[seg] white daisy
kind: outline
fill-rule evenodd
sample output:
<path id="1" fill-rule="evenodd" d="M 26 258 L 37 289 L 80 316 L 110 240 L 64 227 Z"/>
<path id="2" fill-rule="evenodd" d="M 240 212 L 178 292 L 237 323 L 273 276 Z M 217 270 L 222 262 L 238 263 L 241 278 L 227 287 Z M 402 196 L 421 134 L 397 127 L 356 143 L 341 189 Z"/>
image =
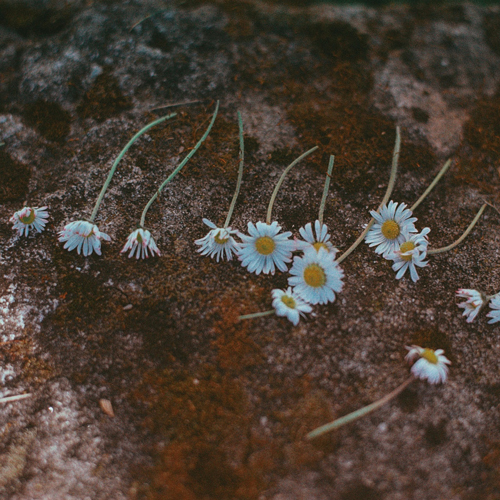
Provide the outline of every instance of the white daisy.
<path id="1" fill-rule="evenodd" d="M 492 297 L 489 304 L 491 309 L 492 309 L 486 316 L 492 318 L 487 322 L 490 324 L 496 323 L 496 322 L 500 321 L 500 292 Z"/>
<path id="2" fill-rule="evenodd" d="M 334 255 L 321 247 L 318 251 L 306 251 L 303 257 L 294 257 L 293 265 L 290 271 L 293 277 L 288 278 L 289 285 L 294 286 L 295 293 L 308 303 L 315 304 L 324 304 L 335 301 L 335 292 L 339 293 L 342 289 L 343 285 L 342 280 L 344 273 L 334 259 Z"/>
<path id="3" fill-rule="evenodd" d="M 276 266 L 281 271 L 287 271 L 287 263 L 291 262 L 292 258 L 292 252 L 295 247 L 294 242 L 289 239 L 292 233 L 288 232 L 279 235 L 281 227 L 276 221 L 269 225 L 258 221 L 255 225 L 249 221 L 248 226 L 248 231 L 250 236 L 238 233 L 240 237 L 243 241 L 237 251 L 238 257 L 241 262 L 243 267 L 247 267 L 249 272 L 254 272 L 258 275 L 262 272 L 265 274 L 274 274 Z"/>
<path id="4" fill-rule="evenodd" d="M 475 319 L 479 312 L 486 304 L 487 300 L 484 294 L 476 290 L 472 289 L 459 289 L 456 293 L 457 297 L 466 299 L 466 301 L 459 304 L 457 306 L 464 309 L 463 316 L 467 317 L 467 322 L 470 323 Z"/>
<path id="5" fill-rule="evenodd" d="M 47 207 L 36 208 L 28 207 L 24 207 L 22 210 L 15 212 L 13 216 L 10 218 L 10 222 L 13 223 L 13 229 L 17 231 L 19 236 L 23 235 L 28 236 L 29 230 L 32 229 L 38 232 L 42 232 L 44 229 L 48 219 Z"/>
<path id="6" fill-rule="evenodd" d="M 396 250 L 398 245 L 402 244 L 405 241 L 403 235 L 404 231 L 411 233 L 417 232 L 414 223 L 418 220 L 412 216 L 412 211 L 406 208 L 406 204 L 402 202 L 398 208 L 398 203 L 390 201 L 388 206 L 384 205 L 380 210 L 380 214 L 373 210 L 369 212 L 375 220 L 375 222 L 369 231 L 365 238 L 365 242 L 371 247 L 376 246 L 375 253 L 382 254 L 385 259 L 389 254 Z"/>
<path id="7" fill-rule="evenodd" d="M 79 255 L 82 251 L 84 256 L 91 255 L 94 250 L 96 254 L 101 255 L 101 240 L 109 241 L 112 239 L 106 234 L 99 231 L 97 225 L 87 221 L 79 220 L 66 225 L 63 230 L 59 232 L 59 242 L 65 242 L 64 249 L 71 251 L 76 248 Z"/>
<path id="8" fill-rule="evenodd" d="M 315 237 L 311 223 L 306 224 L 304 228 L 299 229 L 300 234 L 305 241 L 298 240 L 296 243 L 297 249 L 305 251 L 305 250 L 313 248 L 317 251 L 321 248 L 323 248 L 330 252 L 336 253 L 338 251 L 329 240 L 330 236 L 328 232 L 328 227 L 324 224 L 320 223 L 317 219 L 315 222 L 315 231 L 316 235 Z"/>
<path id="9" fill-rule="evenodd" d="M 224 258 L 224 253 L 227 260 L 232 260 L 233 254 L 234 252 L 236 254 L 240 244 L 236 242 L 232 235 L 234 234 L 238 234 L 238 230 L 232 230 L 231 227 L 224 228 L 220 228 L 210 221 L 204 218 L 203 221 L 211 229 L 206 236 L 194 242 L 201 247 L 197 251 L 201 253 L 201 255 L 208 255 L 213 259 L 215 256 L 217 263 L 221 257 Z"/>
<path id="10" fill-rule="evenodd" d="M 396 279 L 402 278 L 408 268 L 410 269 L 411 278 L 415 283 L 419 278 L 416 270 L 416 266 L 420 267 L 424 267 L 429 263 L 423 259 L 426 259 L 428 242 L 427 235 L 431 230 L 425 227 L 419 234 L 409 234 L 405 229 L 402 234 L 403 241 L 397 245 L 396 250 L 389 254 L 385 257 L 394 261 L 392 267 L 394 271 L 398 271 L 396 275 Z"/>
<path id="11" fill-rule="evenodd" d="M 160 252 L 150 232 L 150 231 L 140 228 L 134 231 L 130 234 L 124 247 L 120 252 L 123 253 L 130 250 L 128 257 L 131 258 L 135 252 L 136 259 L 143 258 L 149 258 L 148 249 L 152 257 L 155 254 L 160 255 Z"/>
<path id="12" fill-rule="evenodd" d="M 443 355 L 444 351 L 442 349 L 434 350 L 414 345 L 410 347 L 407 346 L 408 352 L 405 359 L 411 364 L 417 357 L 418 359 L 411 368 L 411 373 L 417 378 L 428 380 L 429 383 L 436 384 L 447 381 L 448 368 L 447 365 L 452 363 Z"/>
<path id="13" fill-rule="evenodd" d="M 285 291 L 278 289 L 272 290 L 273 303 L 272 304 L 275 310 L 277 316 L 285 316 L 296 326 L 299 322 L 301 316 L 305 316 L 305 313 L 309 313 L 312 311 L 312 307 L 300 298 L 298 294 L 295 293 L 291 287 L 290 287 Z"/>

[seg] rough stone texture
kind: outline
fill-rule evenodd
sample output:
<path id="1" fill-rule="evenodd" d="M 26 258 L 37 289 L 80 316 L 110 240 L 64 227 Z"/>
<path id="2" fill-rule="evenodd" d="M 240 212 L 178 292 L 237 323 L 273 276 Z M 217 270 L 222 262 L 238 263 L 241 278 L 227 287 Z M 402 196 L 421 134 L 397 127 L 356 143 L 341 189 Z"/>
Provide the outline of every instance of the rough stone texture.
<path id="1" fill-rule="evenodd" d="M 396 124 L 403 130 L 400 172 L 393 198 L 410 204 L 421 194 L 449 155 L 456 163 L 416 213 L 419 225 L 431 227 L 431 247 L 447 245 L 461 234 L 483 201 L 500 203 L 500 9 L 460 4 L 373 8 L 221 1 L 0 1 L 0 6 L 0 142 L 0 238 L 1 397 L 30 391 L 33 397 L 0 407 L 0 491 L 3 499 L 258 499 L 273 500 L 440 499 L 500 499 L 499 326 L 489 325 L 483 311 L 472 325 L 463 319 L 453 297 L 457 287 L 477 288 L 491 294 L 499 291 L 499 213 L 490 207 L 462 246 L 448 253 L 431 257 L 418 282 L 396 281 L 389 264 L 363 245 L 342 264 L 346 275 L 344 289 L 334 304 L 320 307 L 297 327 L 274 315 L 238 324 L 237 315 L 269 309 L 271 289 L 286 286 L 286 275 L 250 276 L 236 261 L 218 263 L 198 255 L 193 241 L 206 233 L 201 217 L 222 224 L 234 189 L 238 158 L 236 110 L 242 110 L 247 151 L 243 184 L 232 225 L 244 232 L 248 221 L 263 220 L 270 194 L 285 165 L 316 143 L 321 150 L 291 171 L 278 197 L 273 215 L 292 232 L 316 218 L 329 154 L 337 155 L 325 217 L 335 244 L 342 252 L 354 241 L 385 192 Z M 453 362 L 448 383 L 439 387 L 416 382 L 383 409 L 311 444 L 303 439 L 309 430 L 385 395 L 408 376 L 404 346 L 412 343 L 443 349 Z M 151 130 L 132 147 L 120 165 L 99 211 L 98 224 L 113 240 L 103 245 L 103 255 L 86 258 L 63 250 L 56 236 L 65 223 L 88 216 L 113 160 L 132 135 L 161 112 L 152 108 L 179 103 L 176 120 Z M 162 252 L 162 257 L 138 263 L 118 253 L 153 191 L 198 140 L 218 98 L 222 109 L 211 135 L 187 167 L 166 189 L 146 221 Z M 49 207 L 51 218 L 45 232 L 25 238 L 15 236 L 7 219 L 24 204 Z M 103 413 L 99 400 L 110 399 L 116 417 Z"/>

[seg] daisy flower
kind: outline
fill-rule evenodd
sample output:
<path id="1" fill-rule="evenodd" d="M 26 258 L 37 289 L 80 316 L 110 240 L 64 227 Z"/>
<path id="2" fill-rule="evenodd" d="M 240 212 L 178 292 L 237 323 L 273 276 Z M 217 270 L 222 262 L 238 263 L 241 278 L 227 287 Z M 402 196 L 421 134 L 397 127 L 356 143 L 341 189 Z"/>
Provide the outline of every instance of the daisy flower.
<path id="1" fill-rule="evenodd" d="M 41 233 L 44 229 L 48 219 L 47 207 L 36 208 L 24 207 L 22 210 L 15 212 L 9 221 L 13 224 L 13 229 L 17 231 L 19 236 L 23 235 L 28 236 L 29 230 L 31 229 Z"/>
<path id="2" fill-rule="evenodd" d="M 329 240 L 330 236 L 327 226 L 316 219 L 315 224 L 315 235 L 311 223 L 306 224 L 305 227 L 299 229 L 299 232 L 304 241 L 298 240 L 296 243 L 297 249 L 305 251 L 305 250 L 313 248 L 317 251 L 321 248 L 323 248 L 329 252 L 333 252 L 335 253 L 338 251 Z"/>
<path id="3" fill-rule="evenodd" d="M 197 251 L 201 253 L 201 255 L 208 255 L 212 258 L 215 258 L 218 263 L 220 258 L 224 259 L 224 254 L 228 261 L 232 260 L 233 254 L 236 254 L 240 244 L 236 242 L 232 235 L 238 233 L 237 229 L 232 231 L 231 227 L 220 228 L 204 217 L 203 222 L 211 229 L 206 236 L 194 242 L 201 247 Z"/>
<path id="4" fill-rule="evenodd" d="M 423 259 L 426 259 L 428 242 L 427 235 L 431 230 L 425 227 L 420 234 L 410 234 L 405 230 L 402 235 L 402 241 L 395 251 L 387 255 L 387 258 L 394 261 L 392 267 L 395 272 L 397 270 L 396 279 L 401 279 L 409 267 L 411 278 L 415 283 L 419 278 L 416 270 L 416 266 L 420 267 L 424 267 L 429 263 Z"/>
<path id="5" fill-rule="evenodd" d="M 398 203 L 390 201 L 388 206 L 383 205 L 379 213 L 373 210 L 369 212 L 375 220 L 375 222 L 365 238 L 365 242 L 371 247 L 376 246 L 375 253 L 382 254 L 384 258 L 396 250 L 398 245 L 404 243 L 404 232 L 411 233 L 417 232 L 414 223 L 417 219 L 412 217 L 412 211 L 406 208 L 406 204 L 402 202 L 398 208 Z"/>
<path id="6" fill-rule="evenodd" d="M 410 347 L 407 346 L 408 352 L 405 359 L 411 364 L 416 358 L 418 358 L 411 368 L 411 373 L 417 378 L 426 380 L 432 384 L 436 384 L 447 381 L 448 368 L 447 365 L 452 363 L 443 355 L 444 351 L 442 349 L 434 350 L 414 345 Z"/>
<path id="7" fill-rule="evenodd" d="M 487 322 L 490 324 L 496 323 L 496 322 L 500 321 L 500 293 L 495 295 L 491 298 L 490 304 L 490 308 L 492 309 L 486 316 L 492 318 Z"/>
<path id="8" fill-rule="evenodd" d="M 130 250 L 128 257 L 131 258 L 135 252 L 136 259 L 143 258 L 149 258 L 148 249 L 152 257 L 155 254 L 160 255 L 160 252 L 150 232 L 150 231 L 140 228 L 134 231 L 130 234 L 124 247 L 120 252 L 123 253 Z"/>
<path id="9" fill-rule="evenodd" d="M 272 292 L 273 302 L 272 304 L 275 310 L 277 316 L 285 316 L 296 326 L 299 322 L 301 316 L 305 316 L 305 313 L 310 313 L 312 310 L 311 306 L 305 302 L 289 287 L 286 291 L 275 289 Z"/>
<path id="10" fill-rule="evenodd" d="M 87 221 L 79 220 L 66 225 L 63 230 L 59 232 L 59 242 L 65 242 L 64 249 L 71 251 L 76 248 L 79 255 L 83 250 L 83 255 L 86 256 L 91 255 L 94 250 L 96 254 L 101 255 L 101 239 L 105 241 L 109 241 L 112 239 L 106 234 L 99 231 L 97 225 Z"/>
<path id="11" fill-rule="evenodd" d="M 459 304 L 457 306 L 464 309 L 463 316 L 467 317 L 467 322 L 470 323 L 475 319 L 481 309 L 486 305 L 487 299 L 484 294 L 476 290 L 472 289 L 459 289 L 456 293 L 457 297 L 466 299 L 466 301 Z"/>
<path id="12" fill-rule="evenodd" d="M 238 257 L 241 262 L 243 267 L 247 267 L 249 272 L 254 272 L 258 275 L 262 272 L 265 274 L 274 274 L 276 266 L 281 271 L 287 271 L 287 263 L 291 262 L 292 258 L 292 252 L 295 248 L 294 242 L 290 240 L 291 232 L 287 232 L 280 234 L 281 226 L 275 221 L 270 224 L 259 222 L 255 225 L 249 221 L 248 226 L 249 236 L 239 233 L 240 237 L 243 241 L 237 251 Z"/>
<path id="13" fill-rule="evenodd" d="M 303 257 L 294 257 L 293 265 L 290 271 L 291 276 L 288 280 L 289 285 L 293 286 L 296 294 L 304 300 L 312 304 L 324 304 L 335 301 L 335 292 L 339 293 L 342 289 L 343 285 L 342 280 L 344 273 L 334 259 L 334 255 L 321 247 L 318 251 L 306 251 Z"/>

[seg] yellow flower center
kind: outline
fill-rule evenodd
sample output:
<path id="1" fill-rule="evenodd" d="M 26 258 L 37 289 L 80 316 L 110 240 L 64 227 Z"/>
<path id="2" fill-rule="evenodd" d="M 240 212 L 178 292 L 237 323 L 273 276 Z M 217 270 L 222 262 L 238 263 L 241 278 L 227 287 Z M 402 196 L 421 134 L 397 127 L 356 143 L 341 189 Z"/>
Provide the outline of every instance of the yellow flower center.
<path id="1" fill-rule="evenodd" d="M 400 227 L 398 223 L 397 223 L 393 220 L 388 220 L 384 222 L 382 226 L 381 231 L 384 237 L 390 240 L 392 240 L 398 237 L 400 233 Z"/>
<path id="2" fill-rule="evenodd" d="M 403 254 L 410 251 L 415 249 L 415 244 L 411 241 L 406 241 L 408 242 L 404 242 L 400 247 L 400 250 L 401 254 Z M 412 255 L 405 255 L 401 255 L 401 258 L 406 261 L 411 261 L 412 259 Z"/>
<path id="3" fill-rule="evenodd" d="M 291 297 L 286 295 L 284 295 L 281 297 L 281 301 L 288 307 L 292 309 L 295 309 L 296 305 L 296 301 Z"/>
<path id="4" fill-rule="evenodd" d="M 325 272 L 323 268 L 317 264 L 309 264 L 304 270 L 303 277 L 306 284 L 312 287 L 317 288 L 324 286 L 326 282 L 326 276 Z"/>
<path id="5" fill-rule="evenodd" d="M 218 231 L 214 236 L 214 240 L 217 244 L 224 245 L 229 239 L 229 237 L 223 238 L 220 237 L 220 235 L 222 232 L 223 231 Z"/>
<path id="6" fill-rule="evenodd" d="M 21 217 L 20 220 L 22 223 L 27 225 L 33 223 L 36 217 L 35 210 L 31 209 L 30 208 L 30 213 L 29 215 L 25 217 Z"/>
<path id="7" fill-rule="evenodd" d="M 274 241 L 271 237 L 267 236 L 262 236 L 264 237 L 259 237 L 255 242 L 255 247 L 257 251 L 258 252 L 263 255 L 268 255 L 272 253 L 275 249 L 276 245 Z"/>
<path id="8" fill-rule="evenodd" d="M 426 347 L 420 355 L 420 356 L 425 359 L 429 362 L 433 364 L 438 364 L 438 358 L 434 351 L 431 349 L 427 348 Z"/>
<path id="9" fill-rule="evenodd" d="M 139 233 L 138 231 L 137 236 L 136 238 L 138 243 L 141 244 L 142 244 L 143 239 L 140 232 Z"/>
<path id="10" fill-rule="evenodd" d="M 313 246 L 316 250 L 318 253 L 320 248 L 323 248 L 328 251 L 328 247 L 322 242 L 317 242 L 313 244 Z"/>

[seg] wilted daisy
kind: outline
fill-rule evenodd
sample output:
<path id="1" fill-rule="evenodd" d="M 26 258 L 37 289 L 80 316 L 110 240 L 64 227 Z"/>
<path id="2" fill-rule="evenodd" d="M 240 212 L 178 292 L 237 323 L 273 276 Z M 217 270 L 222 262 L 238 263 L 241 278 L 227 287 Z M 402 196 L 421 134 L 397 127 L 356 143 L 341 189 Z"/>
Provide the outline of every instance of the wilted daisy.
<path id="1" fill-rule="evenodd" d="M 311 223 L 306 224 L 305 227 L 299 229 L 299 232 L 304 241 L 300 240 L 296 242 L 297 249 L 305 251 L 313 248 L 317 251 L 322 248 L 329 252 L 333 252 L 334 254 L 338 251 L 329 240 L 330 236 L 327 226 L 316 219 L 315 223 L 314 232 Z"/>
<path id="2" fill-rule="evenodd" d="M 197 250 L 203 255 L 207 255 L 212 258 L 215 258 L 218 263 L 220 258 L 225 256 L 227 260 L 231 260 L 234 252 L 236 255 L 239 245 L 232 236 L 238 233 L 237 229 L 232 231 L 231 227 L 220 228 L 210 221 L 204 218 L 203 221 L 211 229 L 205 237 L 194 241 L 195 243 L 201 247 Z"/>
<path id="3" fill-rule="evenodd" d="M 379 213 L 372 210 L 370 213 L 375 221 L 365 238 L 365 242 L 371 247 L 376 246 L 375 251 L 378 254 L 382 254 L 384 258 L 388 258 L 387 256 L 396 250 L 398 246 L 405 242 L 404 233 L 412 233 L 417 232 L 414 223 L 417 219 L 412 216 L 412 211 L 406 208 L 406 203 L 401 203 L 398 208 L 398 203 L 390 201 L 388 206 L 383 205 Z"/>
<path id="4" fill-rule="evenodd" d="M 416 358 L 417 360 L 411 368 L 411 373 L 417 378 L 426 380 L 432 384 L 437 384 L 446 381 L 448 372 L 448 365 L 452 363 L 443 355 L 444 351 L 441 349 L 434 350 L 414 345 L 410 347 L 407 346 L 408 352 L 405 358 L 411 364 Z"/>
<path id="5" fill-rule="evenodd" d="M 313 310 L 311 306 L 301 299 L 299 295 L 295 293 L 290 286 L 286 291 L 278 289 L 274 289 L 272 292 L 273 302 L 272 304 L 275 310 L 277 316 L 285 316 L 296 326 L 299 322 L 301 316 L 305 316 L 305 313 L 309 313 Z"/>
<path id="6" fill-rule="evenodd" d="M 90 222 L 81 220 L 67 224 L 62 231 L 59 232 L 59 242 L 65 242 L 64 249 L 71 251 L 76 248 L 79 255 L 81 252 L 85 256 L 91 255 L 95 251 L 96 254 L 101 255 L 101 240 L 108 241 L 112 239 L 106 234 L 99 231 L 98 226 Z"/>
<path id="7" fill-rule="evenodd" d="M 47 207 L 35 208 L 37 207 L 24 207 L 22 210 L 15 212 L 13 216 L 10 218 L 10 222 L 13 223 L 13 229 L 17 231 L 20 236 L 24 235 L 28 237 L 29 230 L 31 229 L 37 232 L 42 232 L 44 229 L 48 219 Z"/>
<path id="8" fill-rule="evenodd" d="M 416 270 L 416 266 L 420 267 L 424 267 L 429 263 L 423 259 L 426 259 L 428 242 L 427 235 L 431 230 L 425 227 L 420 234 L 410 234 L 405 230 L 402 235 L 403 242 L 391 253 L 385 257 L 394 261 L 392 266 L 393 270 L 397 272 L 396 279 L 402 278 L 408 268 L 410 269 L 410 276 L 415 283 L 419 278 Z"/>
<path id="9" fill-rule="evenodd" d="M 293 265 L 290 271 L 291 276 L 288 280 L 289 285 L 293 286 L 295 293 L 308 303 L 315 304 L 324 304 L 335 301 L 335 292 L 338 293 L 342 290 L 343 285 L 342 280 L 344 273 L 334 259 L 334 255 L 321 247 L 318 251 L 312 250 L 307 251 L 302 257 L 296 256 L 293 261 Z"/>
<path id="10" fill-rule="evenodd" d="M 482 293 L 476 290 L 472 289 L 459 289 L 456 293 L 457 297 L 466 299 L 466 301 L 459 304 L 457 306 L 464 309 L 463 316 L 467 317 L 467 322 L 470 323 L 475 319 L 481 309 L 486 305 L 487 301 L 486 296 Z"/>
<path id="11" fill-rule="evenodd" d="M 496 294 L 491 298 L 490 303 L 490 307 L 492 310 L 486 316 L 492 318 L 487 322 L 490 324 L 496 323 L 496 322 L 500 321 L 500 294 Z"/>
<path id="12" fill-rule="evenodd" d="M 265 274 L 274 274 L 276 266 L 282 272 L 287 270 L 287 263 L 291 262 L 292 258 L 292 253 L 295 248 L 295 244 L 290 238 L 292 234 L 291 232 L 280 233 L 282 227 L 275 221 L 270 224 L 258 222 L 255 225 L 251 222 L 248 223 L 248 230 L 249 236 L 240 233 L 239 235 L 242 241 L 237 251 L 238 257 L 242 264 L 242 266 L 247 268 L 249 272 L 254 272 L 258 275 L 262 272 Z"/>
<path id="13" fill-rule="evenodd" d="M 121 254 L 130 250 L 128 257 L 130 258 L 135 255 L 136 259 L 149 257 L 149 253 L 153 256 L 155 254 L 159 256 L 160 252 L 149 230 L 138 228 L 130 234 L 124 247 L 121 252 Z"/>

